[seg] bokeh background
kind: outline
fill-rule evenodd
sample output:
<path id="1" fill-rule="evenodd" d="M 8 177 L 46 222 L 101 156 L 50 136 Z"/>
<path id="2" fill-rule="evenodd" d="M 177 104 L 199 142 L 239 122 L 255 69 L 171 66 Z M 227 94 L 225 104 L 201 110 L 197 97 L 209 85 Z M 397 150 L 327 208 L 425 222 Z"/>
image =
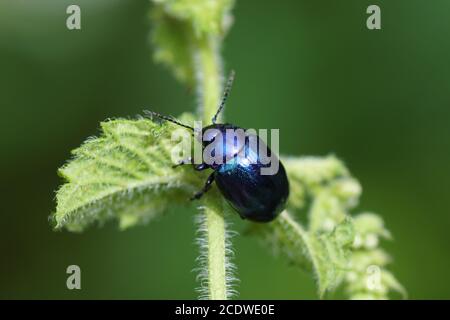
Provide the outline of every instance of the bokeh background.
<path id="1" fill-rule="evenodd" d="M 356 0 L 348 1 L 298 0 L 282 1 L 238 0 L 235 9 L 235 23 L 222 48 L 227 68 L 237 69 L 237 78 L 226 112 L 227 119 L 241 126 L 259 128 L 280 128 L 282 153 L 298 155 L 325 155 L 333 153 L 342 158 L 364 187 L 359 210 L 371 210 L 382 215 L 395 240 L 383 244 L 395 257 L 391 269 L 408 290 L 411 299 L 450 298 L 450 18 L 450 1 L 374 1 Z M 151 29 L 148 19 L 150 1 L 88 0 L 0 0 L 0 168 L 1 172 L 0 261 L 0 298 L 150 298 L 197 298 L 194 268 L 197 251 L 193 218 L 196 212 L 194 208 L 170 212 L 151 224 L 120 232 L 114 223 L 92 228 L 81 234 L 52 231 L 47 220 L 55 206 L 54 193 L 61 181 L 55 172 L 85 138 L 97 133 L 99 122 L 111 116 L 133 116 L 146 107 L 169 115 L 195 109 L 195 96 L 179 84 L 165 68 L 152 62 L 148 36 Z M 241 235 L 234 239 L 240 286 L 240 298 L 311 299 L 316 298 L 314 282 L 311 277 L 275 258 L 255 240 Z M 70 31 L 65 28 L 66 9 L 69 4 L 79 4 L 82 11 L 82 31 Z M 371 31 L 366 28 L 366 7 L 377 3 L 382 9 L 382 31 Z M 66 290 L 66 266 L 78 264 L 82 271 L 82 290 Z M 238 230 L 241 222 L 233 218 Z"/>

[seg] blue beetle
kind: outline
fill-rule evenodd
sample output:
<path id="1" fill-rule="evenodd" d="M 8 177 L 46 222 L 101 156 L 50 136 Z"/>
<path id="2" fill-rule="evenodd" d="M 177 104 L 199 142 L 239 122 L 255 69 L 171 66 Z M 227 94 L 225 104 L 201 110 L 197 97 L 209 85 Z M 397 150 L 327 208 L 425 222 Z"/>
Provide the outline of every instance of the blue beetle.
<path id="1" fill-rule="evenodd" d="M 212 124 L 203 128 L 200 142 L 205 150 L 212 142 L 222 144 L 223 150 L 223 156 L 226 161 L 218 164 L 214 163 L 209 164 L 204 161 L 200 164 L 193 164 L 191 157 L 173 166 L 189 164 L 193 165 L 195 170 L 200 171 L 207 169 L 214 170 L 209 176 L 203 188 L 190 199 L 200 199 L 211 187 L 214 181 L 226 200 L 242 218 L 257 222 L 269 222 L 276 218 L 284 208 L 289 194 L 289 184 L 285 170 L 282 164 L 258 136 L 253 136 L 257 142 L 257 146 L 263 146 L 266 150 L 267 155 L 279 162 L 278 171 L 272 175 L 261 175 L 261 168 L 268 166 L 262 162 L 257 148 L 250 143 L 251 138 L 247 137 L 239 145 L 234 139 L 230 140 L 227 136 L 228 130 L 236 130 L 241 128 L 228 123 L 222 124 L 216 122 L 218 116 L 224 107 L 234 79 L 234 72 L 232 71 L 228 80 L 220 105 L 212 120 Z M 172 118 L 153 112 L 146 111 L 149 115 L 158 117 L 194 131 L 194 129 Z M 222 136 L 222 141 L 216 141 L 218 136 Z M 254 161 L 249 161 L 250 157 Z"/>

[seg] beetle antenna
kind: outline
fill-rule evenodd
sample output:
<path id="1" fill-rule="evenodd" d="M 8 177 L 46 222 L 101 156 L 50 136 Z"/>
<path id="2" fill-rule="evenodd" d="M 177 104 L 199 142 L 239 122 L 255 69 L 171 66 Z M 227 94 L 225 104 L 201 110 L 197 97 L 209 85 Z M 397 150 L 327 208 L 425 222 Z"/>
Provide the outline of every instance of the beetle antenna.
<path id="1" fill-rule="evenodd" d="M 215 124 L 218 116 L 223 109 L 232 87 L 235 76 L 235 71 L 233 70 L 231 70 L 225 88 L 222 98 L 221 102 L 218 109 L 216 113 L 212 119 L 212 123 Z"/>
<path id="2" fill-rule="evenodd" d="M 171 116 L 166 116 L 153 111 L 145 110 L 144 109 L 144 114 L 148 116 L 153 120 L 154 117 L 171 122 L 180 126 L 191 130 L 194 131 L 194 128 L 180 122 Z"/>

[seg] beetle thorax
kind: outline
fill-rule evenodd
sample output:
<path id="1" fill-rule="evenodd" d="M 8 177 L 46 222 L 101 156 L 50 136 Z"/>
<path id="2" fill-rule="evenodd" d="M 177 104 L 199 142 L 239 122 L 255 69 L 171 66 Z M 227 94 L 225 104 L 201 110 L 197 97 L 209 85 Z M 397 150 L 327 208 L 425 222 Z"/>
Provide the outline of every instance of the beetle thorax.
<path id="1" fill-rule="evenodd" d="M 249 140 L 244 129 L 230 124 L 212 124 L 202 129 L 202 136 L 198 135 L 197 138 L 202 144 L 204 152 L 204 158 L 209 156 L 222 159 L 222 163 L 229 161 L 240 155 L 245 156 L 244 149 Z M 207 162 L 211 163 L 211 162 L 204 159 Z"/>

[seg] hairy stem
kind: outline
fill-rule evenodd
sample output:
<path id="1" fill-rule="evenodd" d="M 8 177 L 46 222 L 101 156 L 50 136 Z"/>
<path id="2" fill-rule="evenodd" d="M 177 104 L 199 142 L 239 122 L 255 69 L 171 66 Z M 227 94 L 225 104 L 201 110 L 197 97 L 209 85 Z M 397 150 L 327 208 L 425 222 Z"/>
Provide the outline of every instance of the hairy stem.
<path id="1" fill-rule="evenodd" d="M 206 275 L 207 290 L 204 294 L 205 297 L 215 300 L 223 300 L 228 298 L 227 288 L 226 227 L 223 214 L 219 208 L 222 206 L 212 206 L 206 205 L 201 213 L 203 215 L 203 231 L 205 246 L 203 249 L 207 251 L 205 258 Z M 221 93 L 221 68 L 220 57 L 218 51 L 219 42 L 217 38 L 213 36 L 196 39 L 194 55 L 197 80 L 197 89 L 199 97 L 199 113 L 201 114 L 204 125 L 210 123 L 218 107 Z"/>
<path id="2" fill-rule="evenodd" d="M 222 214 L 218 211 L 207 207 L 204 210 L 206 231 L 207 235 L 208 251 L 208 283 L 209 299 L 216 300 L 223 300 L 228 298 L 227 290 L 226 275 L 225 239 L 225 222 Z"/>
<path id="3" fill-rule="evenodd" d="M 204 125 L 211 123 L 211 120 L 217 110 L 221 96 L 222 90 L 221 59 L 219 53 L 219 42 L 217 38 L 212 36 L 206 37 L 206 36 L 196 41 L 195 63 L 197 70 L 197 87 L 200 100 L 199 103 L 199 113 L 201 114 Z"/>

